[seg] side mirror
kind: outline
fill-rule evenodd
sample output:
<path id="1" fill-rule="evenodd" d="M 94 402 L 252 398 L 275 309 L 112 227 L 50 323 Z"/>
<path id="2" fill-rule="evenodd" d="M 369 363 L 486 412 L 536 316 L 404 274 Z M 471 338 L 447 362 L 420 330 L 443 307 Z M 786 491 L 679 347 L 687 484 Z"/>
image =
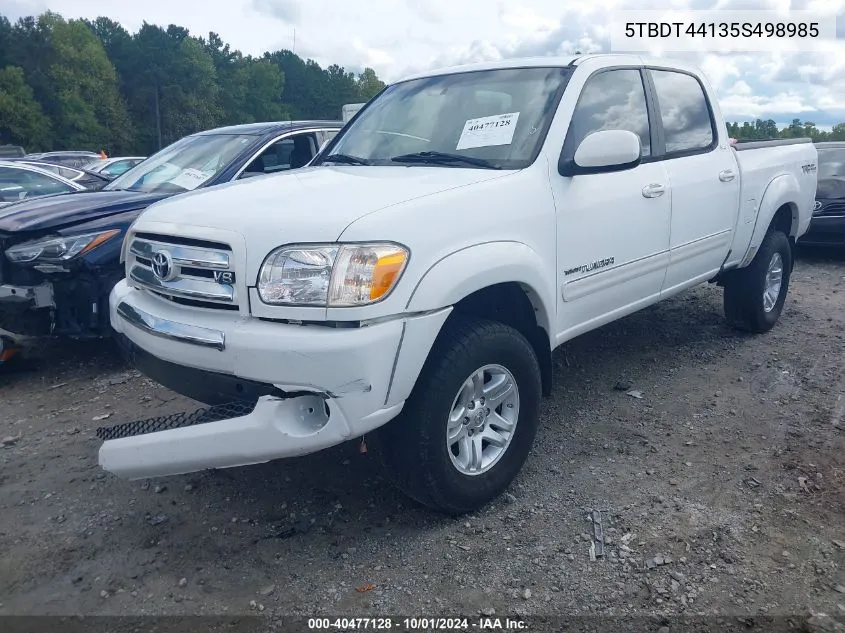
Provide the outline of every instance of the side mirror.
<path id="1" fill-rule="evenodd" d="M 632 169 L 641 163 L 641 147 L 639 135 L 627 130 L 600 130 L 590 134 L 583 139 L 571 160 L 562 161 L 560 173 L 565 176 L 571 176 L 585 174 L 605 173 Z"/>

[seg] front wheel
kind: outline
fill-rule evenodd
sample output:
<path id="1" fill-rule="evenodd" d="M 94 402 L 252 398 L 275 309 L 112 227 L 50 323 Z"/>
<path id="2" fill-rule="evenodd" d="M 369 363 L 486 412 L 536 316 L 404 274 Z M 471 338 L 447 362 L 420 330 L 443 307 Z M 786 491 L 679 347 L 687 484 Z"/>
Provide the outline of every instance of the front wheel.
<path id="1" fill-rule="evenodd" d="M 786 235 L 782 231 L 770 230 L 764 238 L 756 255 L 748 267 L 732 272 L 725 282 L 724 301 L 725 316 L 731 325 L 742 330 L 758 333 L 768 332 L 775 325 L 782 311 L 788 291 L 793 258 L 792 247 Z"/>
<path id="2" fill-rule="evenodd" d="M 502 493 L 517 475 L 529 454 L 537 431 L 541 384 L 539 363 L 531 345 L 517 330 L 497 322 L 456 317 L 447 324 L 432 349 L 417 384 L 398 418 L 383 429 L 380 439 L 382 459 L 395 483 L 409 496 L 438 511 L 457 515 L 478 509 Z"/>

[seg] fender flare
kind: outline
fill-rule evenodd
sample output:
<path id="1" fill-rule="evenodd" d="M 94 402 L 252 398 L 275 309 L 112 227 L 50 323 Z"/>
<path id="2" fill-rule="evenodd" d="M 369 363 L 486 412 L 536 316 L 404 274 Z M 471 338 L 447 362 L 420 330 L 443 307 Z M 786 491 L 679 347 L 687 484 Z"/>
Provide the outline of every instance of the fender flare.
<path id="1" fill-rule="evenodd" d="M 406 307 L 407 312 L 422 312 L 454 305 L 472 293 L 494 285 L 508 282 L 520 284 L 526 291 L 535 309 L 537 324 L 547 332 L 551 341 L 554 329 L 552 319 L 555 312 L 556 280 L 549 280 L 549 271 L 555 272 L 555 263 L 544 262 L 537 252 L 524 243 L 515 241 L 493 241 L 467 247 L 444 256 L 436 262 L 423 274 L 409 297 Z"/>
<path id="2" fill-rule="evenodd" d="M 772 179 L 766 188 L 762 197 L 753 233 L 747 250 L 743 259 L 738 267 L 744 267 L 750 264 L 765 236 L 777 211 L 786 204 L 790 208 L 792 217 L 789 237 L 797 234 L 799 219 L 797 203 L 801 196 L 799 182 L 793 174 L 783 174 Z"/>

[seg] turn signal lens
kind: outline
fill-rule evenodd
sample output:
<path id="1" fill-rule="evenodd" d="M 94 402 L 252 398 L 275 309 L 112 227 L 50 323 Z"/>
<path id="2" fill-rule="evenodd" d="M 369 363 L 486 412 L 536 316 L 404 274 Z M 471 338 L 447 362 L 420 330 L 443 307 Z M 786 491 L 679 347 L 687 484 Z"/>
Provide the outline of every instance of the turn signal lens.
<path id="1" fill-rule="evenodd" d="M 385 297 L 395 285 L 406 264 L 408 252 L 404 247 L 392 244 L 363 244 L 359 245 L 346 245 L 342 247 L 335 263 L 329 295 L 328 307 L 344 307 L 365 305 Z"/>
<path id="2" fill-rule="evenodd" d="M 370 299 L 374 301 L 382 297 L 388 293 L 393 286 L 399 275 L 404 267 L 406 260 L 406 252 L 396 252 L 379 258 L 374 268 L 372 275 L 372 283 L 370 291 Z"/>

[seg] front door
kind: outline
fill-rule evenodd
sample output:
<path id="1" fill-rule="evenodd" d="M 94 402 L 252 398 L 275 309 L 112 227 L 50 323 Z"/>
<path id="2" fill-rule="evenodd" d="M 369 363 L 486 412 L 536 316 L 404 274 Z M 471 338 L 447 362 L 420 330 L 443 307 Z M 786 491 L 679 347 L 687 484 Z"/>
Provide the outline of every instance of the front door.
<path id="1" fill-rule="evenodd" d="M 668 259 L 671 201 L 670 182 L 663 162 L 650 162 L 653 141 L 642 75 L 637 67 L 599 71 L 587 80 L 572 117 L 564 148 L 565 159 L 573 155 L 580 141 L 590 133 L 604 129 L 624 129 L 637 133 L 640 138 L 644 162 L 635 168 L 623 171 L 565 177 L 552 173 L 552 185 L 557 207 L 558 285 L 559 343 L 657 300 L 664 280 Z"/>

